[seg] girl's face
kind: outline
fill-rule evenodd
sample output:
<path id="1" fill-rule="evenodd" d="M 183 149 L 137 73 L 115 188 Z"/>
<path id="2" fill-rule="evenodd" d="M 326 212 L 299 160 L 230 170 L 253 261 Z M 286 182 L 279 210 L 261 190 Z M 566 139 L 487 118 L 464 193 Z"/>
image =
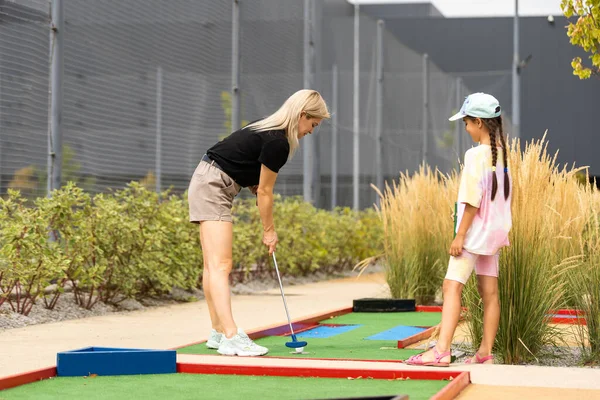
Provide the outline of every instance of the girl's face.
<path id="1" fill-rule="evenodd" d="M 480 118 L 474 118 L 464 117 L 463 120 L 465 124 L 465 128 L 466 132 L 470 135 L 473 141 L 477 143 L 486 143 L 486 137 L 489 143 L 489 133 Z"/>
<path id="2" fill-rule="evenodd" d="M 302 112 L 298 123 L 298 140 L 309 134 L 312 134 L 313 130 L 321 123 L 322 119 L 314 118 L 309 116 L 304 112 Z"/>

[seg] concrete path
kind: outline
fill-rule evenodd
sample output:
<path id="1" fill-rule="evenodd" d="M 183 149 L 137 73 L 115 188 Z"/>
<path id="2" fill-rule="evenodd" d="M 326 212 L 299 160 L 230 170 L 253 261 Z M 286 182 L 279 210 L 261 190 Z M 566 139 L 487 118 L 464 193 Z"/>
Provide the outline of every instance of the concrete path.
<path id="1" fill-rule="evenodd" d="M 456 400 L 474 400 L 478 399 L 493 400 L 505 400 L 509 399 L 522 400 L 536 400 L 540 399 L 549 400 L 600 400 L 600 391 L 596 390 L 543 388 L 535 387 L 514 387 L 471 384 L 456 397 Z"/>

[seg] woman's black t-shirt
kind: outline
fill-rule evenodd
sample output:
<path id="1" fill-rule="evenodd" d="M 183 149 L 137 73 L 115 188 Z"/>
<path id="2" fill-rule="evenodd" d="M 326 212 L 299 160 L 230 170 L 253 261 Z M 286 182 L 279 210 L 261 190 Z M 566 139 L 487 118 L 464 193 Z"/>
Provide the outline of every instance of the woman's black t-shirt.
<path id="1" fill-rule="evenodd" d="M 260 176 L 261 163 L 272 171 L 278 173 L 288 159 L 290 150 L 289 144 L 284 130 L 275 130 L 258 132 L 246 127 L 233 133 L 213 146 L 207 151 L 207 155 L 213 160 L 237 183 L 243 187 L 258 185 Z"/>

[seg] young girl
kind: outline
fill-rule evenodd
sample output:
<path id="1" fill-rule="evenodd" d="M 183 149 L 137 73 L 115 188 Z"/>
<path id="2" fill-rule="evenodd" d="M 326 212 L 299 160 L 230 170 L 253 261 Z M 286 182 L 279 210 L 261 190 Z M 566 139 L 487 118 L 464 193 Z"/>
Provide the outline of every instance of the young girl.
<path id="1" fill-rule="evenodd" d="M 454 121 L 460 119 L 464 121 L 466 131 L 479 146 L 470 149 L 466 152 L 458 196 L 457 232 L 449 251 L 451 255 L 447 272 L 443 285 L 443 307 L 439 338 L 434 348 L 426 352 L 409 358 L 406 363 L 412 365 L 435 366 L 449 366 L 451 359 L 450 345 L 459 319 L 461 308 L 461 296 L 463 288 L 474 268 L 477 274 L 479 295 L 483 298 L 484 310 L 484 322 L 482 342 L 476 354 L 466 363 L 493 363 L 492 349 L 499 324 L 500 312 L 498 293 L 499 249 L 509 245 L 508 234 L 512 224 L 511 213 L 511 180 L 508 169 L 507 157 L 508 153 L 503 130 L 500 105 L 493 96 L 482 93 L 476 93 L 467 97 L 460 111 L 449 120 Z"/>

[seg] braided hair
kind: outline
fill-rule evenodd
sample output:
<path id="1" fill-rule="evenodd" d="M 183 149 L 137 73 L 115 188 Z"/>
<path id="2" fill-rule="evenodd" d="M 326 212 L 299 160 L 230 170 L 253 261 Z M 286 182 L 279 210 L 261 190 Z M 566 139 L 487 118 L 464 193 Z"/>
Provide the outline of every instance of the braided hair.
<path id="1" fill-rule="evenodd" d="M 492 157 L 492 168 L 493 174 L 491 200 L 494 201 L 498 186 L 496 170 L 497 156 L 496 136 L 498 136 L 502 149 L 502 153 L 504 165 L 504 195 L 505 199 L 508 199 L 510 192 L 509 179 L 507 170 L 508 166 L 508 151 L 505 137 L 503 129 L 503 124 L 501 116 L 493 118 L 480 118 L 483 124 L 485 125 L 489 132 L 491 145 Z M 471 119 L 475 118 L 470 117 Z"/>

